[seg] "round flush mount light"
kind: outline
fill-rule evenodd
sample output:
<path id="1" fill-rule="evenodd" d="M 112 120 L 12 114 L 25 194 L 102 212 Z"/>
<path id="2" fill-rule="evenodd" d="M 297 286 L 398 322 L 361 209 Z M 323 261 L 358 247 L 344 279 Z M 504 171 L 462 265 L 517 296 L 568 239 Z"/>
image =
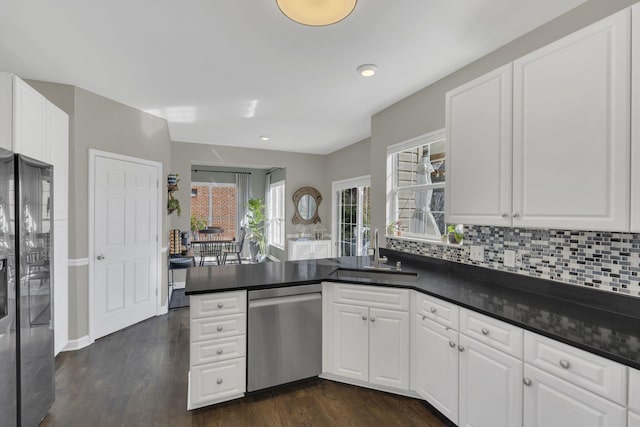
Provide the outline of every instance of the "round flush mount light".
<path id="1" fill-rule="evenodd" d="M 260 135 L 259 138 L 260 139 L 263 141 L 267 141 L 271 139 L 270 138 L 268 135 Z"/>
<path id="2" fill-rule="evenodd" d="M 355 8 L 357 0 L 275 0 L 281 12 L 290 19 L 300 24 L 312 26 L 324 26 L 336 23 L 347 17 Z"/>
<path id="3" fill-rule="evenodd" d="M 356 68 L 358 72 L 361 76 L 366 77 L 371 77 L 375 75 L 378 69 L 377 65 L 371 64 L 363 64 Z"/>

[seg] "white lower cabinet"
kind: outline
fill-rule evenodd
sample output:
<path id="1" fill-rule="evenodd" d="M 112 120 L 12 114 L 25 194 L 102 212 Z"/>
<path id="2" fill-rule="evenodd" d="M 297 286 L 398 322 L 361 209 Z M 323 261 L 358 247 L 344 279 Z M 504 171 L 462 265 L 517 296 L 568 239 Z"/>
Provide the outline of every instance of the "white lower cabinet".
<path id="1" fill-rule="evenodd" d="M 459 425 L 466 427 L 517 427 L 522 425 L 522 361 L 518 359 L 464 335 L 460 333 L 459 342 Z"/>
<path id="2" fill-rule="evenodd" d="M 459 366 L 458 359 L 458 332 L 446 326 L 441 325 L 421 314 L 416 314 L 414 332 L 412 339 L 413 350 L 412 367 L 412 389 L 455 424 L 458 422 L 458 370 Z"/>
<path id="3" fill-rule="evenodd" d="M 529 365 L 525 363 L 524 374 L 524 427 L 625 427 L 627 412 L 625 408 L 560 378 Z"/>
<path id="4" fill-rule="evenodd" d="M 362 286 L 359 298 L 353 296 L 349 299 L 354 304 L 344 304 L 333 301 L 344 299 L 342 286 L 351 290 L 355 285 L 335 285 L 335 287 L 325 287 L 325 303 L 330 306 L 325 313 L 330 313 L 330 319 L 324 319 L 324 327 L 327 332 L 325 339 L 325 354 L 324 371 L 335 376 L 373 385 L 403 390 L 409 390 L 409 369 L 410 323 L 408 311 L 390 310 L 370 306 L 392 304 L 396 299 L 398 292 L 388 293 L 381 292 L 384 288 Z M 409 291 L 400 290 L 401 306 L 408 306 Z"/>
<path id="5" fill-rule="evenodd" d="M 190 327 L 190 365 L 187 409 L 194 409 L 244 396 L 246 389 L 246 312 L 247 306 L 246 291 L 228 292 L 191 296 Z"/>

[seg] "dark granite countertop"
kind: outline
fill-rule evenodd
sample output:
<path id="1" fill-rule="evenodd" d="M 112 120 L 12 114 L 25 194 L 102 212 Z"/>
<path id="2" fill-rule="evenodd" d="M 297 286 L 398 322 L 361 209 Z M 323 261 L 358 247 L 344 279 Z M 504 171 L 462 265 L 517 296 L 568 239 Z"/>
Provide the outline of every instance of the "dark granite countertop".
<path id="1" fill-rule="evenodd" d="M 378 280 L 357 276 L 357 271 L 347 277 L 338 278 L 337 269 L 362 269 L 372 264 L 370 257 L 351 257 L 241 265 L 233 265 L 192 268 L 187 271 L 186 295 L 191 295 L 244 289 L 248 290 L 316 283 L 323 281 L 374 284 L 414 289 L 591 352 L 640 370 L 640 299 L 526 276 L 382 249 L 381 253 L 388 255 L 391 266 L 397 261 L 402 261 L 402 272 L 416 274 L 418 279 L 415 283 L 398 279 Z"/>

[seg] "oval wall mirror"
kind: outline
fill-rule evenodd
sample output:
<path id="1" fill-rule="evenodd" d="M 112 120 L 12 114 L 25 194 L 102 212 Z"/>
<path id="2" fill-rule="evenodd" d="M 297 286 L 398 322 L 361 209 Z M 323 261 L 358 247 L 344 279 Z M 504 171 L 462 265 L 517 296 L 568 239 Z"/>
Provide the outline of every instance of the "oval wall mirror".
<path id="1" fill-rule="evenodd" d="M 293 199 L 295 211 L 292 221 L 293 224 L 315 224 L 321 222 L 318 212 L 318 207 L 322 199 L 321 194 L 314 187 L 302 187 L 293 194 Z"/>

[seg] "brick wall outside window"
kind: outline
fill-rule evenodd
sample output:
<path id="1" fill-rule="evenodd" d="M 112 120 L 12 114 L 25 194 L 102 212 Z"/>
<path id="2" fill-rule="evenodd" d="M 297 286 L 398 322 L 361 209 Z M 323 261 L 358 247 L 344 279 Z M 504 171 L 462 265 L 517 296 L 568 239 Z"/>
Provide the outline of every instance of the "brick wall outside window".
<path id="1" fill-rule="evenodd" d="M 191 198 L 191 213 L 197 217 L 205 218 L 208 226 L 213 226 L 220 227 L 225 230 L 222 236 L 223 239 L 231 239 L 236 237 L 236 186 L 199 186 L 195 185 L 191 188 L 197 190 L 197 195 Z M 210 194 L 212 198 L 211 209 L 212 209 L 211 216 L 209 214 L 209 200 Z"/>

